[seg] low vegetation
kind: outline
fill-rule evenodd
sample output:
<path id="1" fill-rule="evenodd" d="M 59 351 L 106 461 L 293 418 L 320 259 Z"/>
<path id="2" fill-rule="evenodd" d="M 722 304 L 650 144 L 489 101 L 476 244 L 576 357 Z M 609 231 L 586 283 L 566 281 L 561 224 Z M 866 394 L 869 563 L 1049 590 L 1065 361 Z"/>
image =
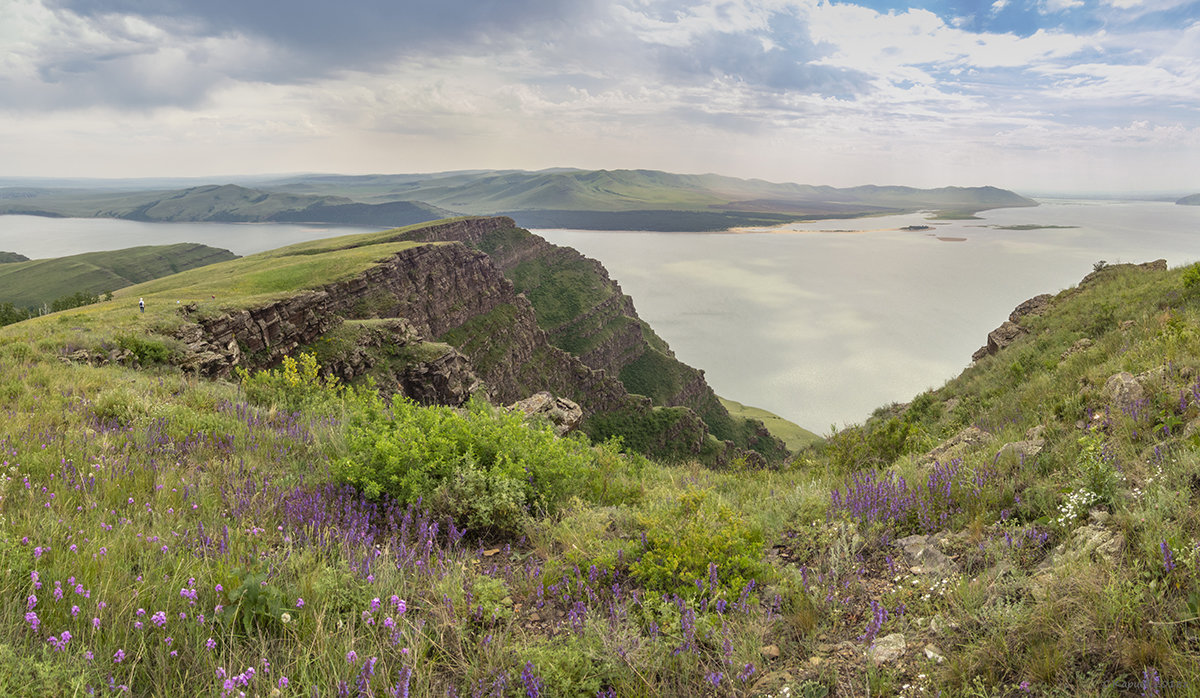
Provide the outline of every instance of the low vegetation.
<path id="1" fill-rule="evenodd" d="M 1195 268 L 1156 272 L 1115 265 L 1054 299 L 1048 312 L 1021 320 L 1029 333 L 945 385 L 816 443 L 780 470 L 708 469 L 691 462 L 659 463 L 577 435 L 564 438 L 479 402 L 459 411 L 421 407 L 323 378 L 316 358 L 302 354 L 269 371 L 244 373 L 234 382 L 204 382 L 163 363 L 139 370 L 61 362 L 62 345 L 104 302 L 0 330 L 0 690 L 11 696 L 107 695 L 722 696 L 1024 696 L 1127 695 L 1198 696 L 1200 595 L 1200 299 Z M 117 332 L 151 351 L 156 340 L 132 322 Z M 161 294 L 181 292 L 180 281 L 161 280 Z"/>
<path id="2" fill-rule="evenodd" d="M 172 245 L 135 247 L 119 250 L 86 253 L 58 258 L 14 261 L 0 265 L 0 303 L 7 303 L 19 309 L 58 311 L 66 307 L 52 307 L 60 299 L 79 294 L 101 295 L 135 284 L 211 264 L 237 258 L 230 251 L 192 243 L 181 243 Z"/>

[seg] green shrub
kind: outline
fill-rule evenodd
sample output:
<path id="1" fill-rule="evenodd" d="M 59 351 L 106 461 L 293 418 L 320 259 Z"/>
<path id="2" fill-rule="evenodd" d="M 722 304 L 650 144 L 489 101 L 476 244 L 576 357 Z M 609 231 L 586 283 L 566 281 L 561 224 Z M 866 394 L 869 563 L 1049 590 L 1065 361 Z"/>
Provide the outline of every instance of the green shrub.
<path id="1" fill-rule="evenodd" d="M 133 335 L 127 335 L 117 338 L 118 344 L 121 348 L 134 354 L 140 364 L 145 365 L 170 363 L 172 352 L 163 342 Z"/>
<path id="2" fill-rule="evenodd" d="M 722 504 L 710 501 L 707 490 L 689 490 L 684 492 L 664 511 L 653 512 L 639 518 L 645 535 L 644 551 L 641 557 L 629 566 L 634 577 L 648 589 L 677 594 L 686 598 L 698 597 L 703 592 L 695 583 L 699 579 L 705 594 L 710 588 L 714 564 L 718 584 L 714 590 L 737 594 L 751 579 L 762 580 L 768 570 L 763 558 L 763 533 L 741 514 Z"/>
<path id="3" fill-rule="evenodd" d="M 1193 290 L 1200 286 L 1200 261 L 1186 268 L 1183 272 L 1182 279 L 1183 287 L 1188 290 Z"/>
<path id="4" fill-rule="evenodd" d="M 484 402 L 472 400 L 462 414 L 446 407 L 422 407 L 399 395 L 386 405 L 374 392 L 357 391 L 349 402 L 345 427 L 347 455 L 336 462 L 338 475 L 374 498 L 385 494 L 406 503 L 422 499 L 440 514 L 450 515 L 470 528 L 511 534 L 519 532 L 527 516 L 553 512 L 570 493 L 591 490 L 598 475 L 595 455 L 585 441 L 557 438 L 548 427 L 527 425 L 520 415 L 494 410 Z"/>
<path id="5" fill-rule="evenodd" d="M 289 411 L 314 410 L 326 407 L 340 396 L 341 388 L 338 378 L 331 376 L 323 376 L 315 356 L 310 353 L 301 353 L 297 359 L 286 355 L 278 368 L 251 373 L 240 366 L 236 371 L 247 400 L 253 404 L 270 407 L 280 407 Z"/>

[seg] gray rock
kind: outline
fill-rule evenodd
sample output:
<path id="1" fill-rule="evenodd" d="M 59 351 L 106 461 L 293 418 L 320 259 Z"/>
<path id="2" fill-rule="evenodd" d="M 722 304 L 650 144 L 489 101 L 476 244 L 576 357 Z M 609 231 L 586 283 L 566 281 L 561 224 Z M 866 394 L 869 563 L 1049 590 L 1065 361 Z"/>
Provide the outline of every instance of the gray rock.
<path id="1" fill-rule="evenodd" d="M 906 643 L 904 635 L 900 633 L 892 633 L 875 641 L 867 651 L 867 656 L 870 661 L 877 666 L 897 660 L 903 655 L 906 649 Z"/>
<path id="2" fill-rule="evenodd" d="M 520 410 L 528 416 L 543 418 L 550 422 L 556 434 L 561 436 L 577 428 L 583 419 L 583 412 L 579 405 L 568 399 L 556 397 L 548 392 L 543 391 L 511 405 L 510 409 Z"/>
<path id="3" fill-rule="evenodd" d="M 930 659 L 939 664 L 945 661 L 944 652 L 934 644 L 930 643 L 925 645 L 924 652 L 925 656 Z"/>
<path id="4" fill-rule="evenodd" d="M 1044 439 L 1038 438 L 1027 440 L 1007 443 L 999 449 L 995 457 L 999 459 L 1003 457 L 1011 457 L 1023 462 L 1037 456 L 1043 449 L 1045 443 Z"/>
<path id="5" fill-rule="evenodd" d="M 1125 544 L 1124 534 L 1111 531 L 1098 523 L 1090 523 L 1075 529 L 1067 540 L 1056 547 L 1052 553 L 1036 567 L 1036 572 L 1050 572 L 1058 569 L 1069 562 L 1086 559 L 1110 565 L 1117 563 Z"/>
<path id="6" fill-rule="evenodd" d="M 1145 391 L 1141 383 L 1130 372 L 1122 372 L 1108 377 L 1102 390 L 1102 394 L 1105 400 L 1114 411 L 1119 411 L 1131 414 L 1137 404 L 1145 400 Z"/>
<path id="7" fill-rule="evenodd" d="M 1006 321 L 1001 326 L 989 333 L 987 340 L 987 345 L 988 353 L 993 355 L 1010 345 L 1020 337 L 1028 332 L 1026 329 L 1011 321 Z"/>
<path id="8" fill-rule="evenodd" d="M 976 427 L 972 426 L 965 428 L 933 449 L 924 456 L 923 462 L 944 461 L 960 457 L 973 447 L 987 443 L 994 439 L 993 435 Z"/>
<path id="9" fill-rule="evenodd" d="M 1071 356 L 1085 351 L 1093 346 L 1093 341 L 1089 338 L 1084 337 L 1078 340 L 1072 344 L 1072 346 L 1062 353 L 1060 358 L 1064 360 Z"/>
<path id="10" fill-rule="evenodd" d="M 1018 323 L 1023 318 L 1029 316 L 1036 316 L 1044 314 L 1050 306 L 1053 296 L 1050 294 L 1040 294 L 1021 303 L 1013 310 L 1009 317 L 1009 322 Z"/>
<path id="11" fill-rule="evenodd" d="M 937 547 L 934 536 L 914 535 L 897 540 L 894 544 L 902 549 L 906 564 L 918 574 L 945 577 L 958 572 L 957 564 Z"/>

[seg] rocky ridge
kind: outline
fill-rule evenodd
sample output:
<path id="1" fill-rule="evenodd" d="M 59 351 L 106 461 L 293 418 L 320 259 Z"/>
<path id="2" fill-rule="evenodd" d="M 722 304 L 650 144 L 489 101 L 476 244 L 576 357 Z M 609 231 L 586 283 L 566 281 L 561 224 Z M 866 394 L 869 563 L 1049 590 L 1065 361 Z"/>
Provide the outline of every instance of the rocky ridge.
<path id="1" fill-rule="evenodd" d="M 534 309 L 484 253 L 456 243 L 419 245 L 396 253 L 352 279 L 309 290 L 254 308 L 233 311 L 214 317 L 194 317 L 190 305 L 181 309 L 187 320 L 175 334 L 188 347 L 181 364 L 207 377 L 228 377 L 235 366 L 268 367 L 301 350 L 349 320 L 369 318 L 395 318 L 330 366 L 330 372 L 349 378 L 371 368 L 371 353 L 365 349 L 373 342 L 408 344 L 439 340 L 454 346 L 453 351 L 396 372 L 392 389 L 424 402 L 461 403 L 474 387 L 481 387 L 494 404 L 509 404 L 543 390 L 579 403 L 587 416 L 619 410 L 638 413 L 652 410 L 649 399 L 630 394 L 608 370 L 592 368 L 576 357 L 552 345 L 546 332 L 538 327 Z M 709 437 L 700 417 L 688 410 L 658 437 L 666 443 L 681 439 L 693 453 L 701 453 Z M 474 219 L 434 226 L 465 237 L 494 227 L 497 222 Z M 752 463 L 763 463 L 759 454 L 744 453 L 730 442 L 723 442 L 715 460 L 720 463 L 742 455 Z"/>

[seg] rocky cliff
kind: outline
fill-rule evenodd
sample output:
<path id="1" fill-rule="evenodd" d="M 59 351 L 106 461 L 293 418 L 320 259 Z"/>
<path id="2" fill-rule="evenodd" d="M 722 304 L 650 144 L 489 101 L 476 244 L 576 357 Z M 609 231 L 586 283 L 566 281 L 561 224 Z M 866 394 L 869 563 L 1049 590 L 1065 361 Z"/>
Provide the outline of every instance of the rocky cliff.
<path id="1" fill-rule="evenodd" d="M 493 403 L 506 405 L 544 389 L 577 402 L 593 424 L 592 436 L 625 435 L 621 430 L 635 423 L 643 432 L 646 422 L 656 425 L 642 440 L 648 451 L 703 456 L 714 463 L 727 462 L 742 452 L 732 443 L 714 440 L 704 422 L 691 410 L 683 409 L 650 418 L 654 410 L 648 398 L 630 394 L 616 377 L 555 346 L 538 324 L 534 308 L 483 252 L 455 243 L 417 245 L 389 256 L 357 276 L 256 307 L 209 317 L 195 317 L 190 305 L 181 309 L 188 319 L 175 334 L 189 347 L 184 365 L 206 376 L 226 376 L 238 365 L 267 368 L 288 355 L 322 345 L 316 340 L 336 336 L 346 339 L 341 350 L 320 357 L 332 373 L 349 378 L 369 373 L 389 377 L 392 383 L 383 387 L 425 402 L 460 403 L 475 386 L 482 388 Z M 447 344 L 435 352 L 404 353 L 395 348 L 434 347 L 430 340 Z M 477 219 L 445 225 L 466 232 L 482 226 Z M 608 423 L 591 419 L 603 414 L 619 412 L 625 421 Z M 395 319 L 384 323 L 362 324 L 373 319 Z"/>
<path id="2" fill-rule="evenodd" d="M 511 218 L 501 217 L 463 219 L 406 232 L 400 239 L 427 241 L 456 241 L 487 253 L 521 293 L 531 301 L 539 325 L 553 345 L 578 357 L 585 365 L 619 378 L 627 391 L 649 397 L 654 405 L 687 407 L 703 419 L 709 431 L 718 437 L 758 451 L 773 461 L 785 457 L 787 450 L 781 441 L 770 436 L 761 422 L 732 418 L 705 380 L 704 373 L 677 360 L 669 347 L 637 314 L 632 300 L 599 262 L 569 248 L 555 245 L 517 226 Z"/>

